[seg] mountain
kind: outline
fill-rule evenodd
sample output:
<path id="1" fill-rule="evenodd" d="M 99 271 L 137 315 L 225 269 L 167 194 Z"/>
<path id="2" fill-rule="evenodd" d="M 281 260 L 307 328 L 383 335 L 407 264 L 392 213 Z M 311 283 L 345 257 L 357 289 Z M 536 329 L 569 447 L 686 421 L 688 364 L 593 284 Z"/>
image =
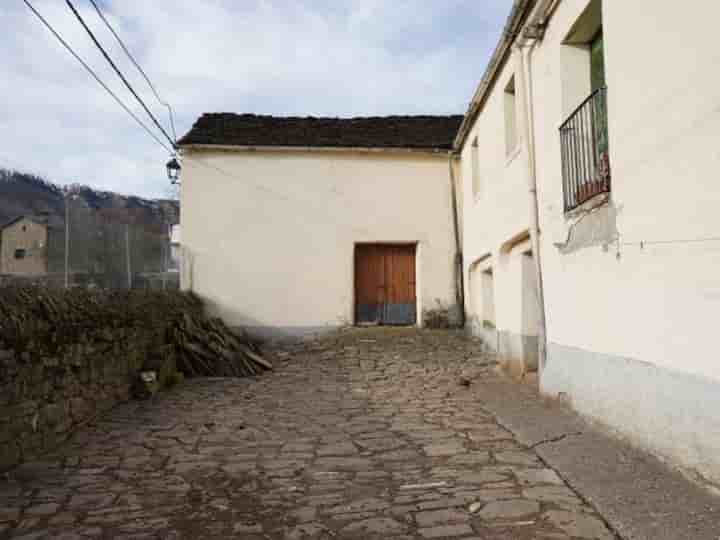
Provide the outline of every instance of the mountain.
<path id="1" fill-rule="evenodd" d="M 48 215 L 51 221 L 64 221 L 65 206 L 62 188 L 48 180 L 37 175 L 0 168 L 0 226 L 20 215 Z M 133 221 L 149 225 L 174 224 L 179 223 L 179 201 L 167 199 L 147 199 L 135 196 L 128 196 L 106 191 L 97 190 L 85 185 L 73 185 L 73 192 L 78 196 L 73 201 L 73 206 L 80 205 L 106 215 L 123 215 L 131 216 Z"/>

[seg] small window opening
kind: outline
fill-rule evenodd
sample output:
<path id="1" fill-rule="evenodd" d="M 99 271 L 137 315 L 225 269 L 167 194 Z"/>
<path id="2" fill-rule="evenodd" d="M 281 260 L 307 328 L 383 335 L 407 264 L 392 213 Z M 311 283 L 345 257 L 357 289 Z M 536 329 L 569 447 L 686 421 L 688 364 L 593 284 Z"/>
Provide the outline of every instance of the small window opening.
<path id="1" fill-rule="evenodd" d="M 517 148 L 518 142 L 517 117 L 516 106 L 517 108 L 516 92 L 515 77 L 513 76 L 506 87 L 504 94 L 505 127 L 506 143 L 506 154 L 508 157 L 514 153 Z"/>
<path id="2" fill-rule="evenodd" d="M 24 259 L 26 256 L 26 249 L 22 248 L 19 248 L 15 250 L 14 254 L 14 258 L 17 259 Z"/>

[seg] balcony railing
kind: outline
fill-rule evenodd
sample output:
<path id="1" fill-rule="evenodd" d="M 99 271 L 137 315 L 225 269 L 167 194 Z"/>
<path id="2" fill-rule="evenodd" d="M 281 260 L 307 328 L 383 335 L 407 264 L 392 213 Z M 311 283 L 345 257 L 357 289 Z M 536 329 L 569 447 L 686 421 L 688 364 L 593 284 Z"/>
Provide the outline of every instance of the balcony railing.
<path id="1" fill-rule="evenodd" d="M 607 88 L 600 88 L 592 93 L 570 116 L 560 127 L 563 178 L 564 206 L 565 212 L 572 210 L 596 195 L 611 192 L 611 178 L 608 148 L 607 109 Z"/>

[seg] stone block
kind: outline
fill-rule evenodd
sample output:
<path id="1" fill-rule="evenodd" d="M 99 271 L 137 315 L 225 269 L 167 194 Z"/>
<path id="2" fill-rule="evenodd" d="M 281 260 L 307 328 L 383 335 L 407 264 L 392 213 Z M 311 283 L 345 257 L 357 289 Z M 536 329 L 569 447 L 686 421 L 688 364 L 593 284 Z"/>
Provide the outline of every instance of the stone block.
<path id="1" fill-rule="evenodd" d="M 0 443 L 0 471 L 5 470 L 19 463 L 22 455 L 20 448 L 16 442 L 17 441 L 10 441 L 5 443 Z"/>
<path id="2" fill-rule="evenodd" d="M 74 422 L 79 422 L 85 419 L 89 414 L 89 408 L 88 404 L 85 399 L 76 397 L 70 400 L 70 413 L 72 418 Z"/>
<path id="3" fill-rule="evenodd" d="M 46 405 L 40 411 L 42 424 L 53 428 L 65 421 L 67 414 L 65 407 L 61 404 L 54 403 Z"/>

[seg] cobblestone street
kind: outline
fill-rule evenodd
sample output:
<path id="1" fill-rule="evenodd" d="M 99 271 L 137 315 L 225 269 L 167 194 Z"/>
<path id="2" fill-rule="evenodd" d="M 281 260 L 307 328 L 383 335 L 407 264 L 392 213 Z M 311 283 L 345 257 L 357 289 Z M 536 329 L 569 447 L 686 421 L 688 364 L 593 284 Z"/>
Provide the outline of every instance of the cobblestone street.
<path id="1" fill-rule="evenodd" d="M 257 379 L 221 379 L 191 380 L 151 401 L 126 403 L 85 429 L 52 455 L 14 470 L 0 485 L 0 538 L 69 540 L 79 538 L 150 539 L 232 538 L 293 540 L 345 538 L 421 539 L 436 538 L 542 540 L 615 538 L 602 519 L 531 450 L 516 441 L 485 408 L 475 380 L 497 376 L 478 351 L 478 344 L 451 332 L 391 329 L 346 331 L 330 338 L 275 353 L 276 371 Z"/>

